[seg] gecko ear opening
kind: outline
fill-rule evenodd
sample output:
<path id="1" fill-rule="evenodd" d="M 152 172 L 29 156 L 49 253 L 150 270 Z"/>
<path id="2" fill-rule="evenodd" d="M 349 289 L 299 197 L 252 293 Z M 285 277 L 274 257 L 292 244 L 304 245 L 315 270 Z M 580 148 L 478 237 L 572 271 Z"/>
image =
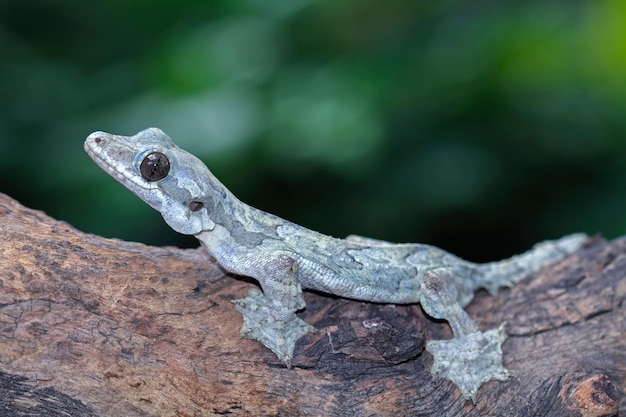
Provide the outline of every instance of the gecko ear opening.
<path id="1" fill-rule="evenodd" d="M 189 206 L 190 211 L 195 212 L 203 208 L 204 205 L 205 204 L 199 201 L 192 201 L 191 203 L 190 201 L 188 208 Z"/>

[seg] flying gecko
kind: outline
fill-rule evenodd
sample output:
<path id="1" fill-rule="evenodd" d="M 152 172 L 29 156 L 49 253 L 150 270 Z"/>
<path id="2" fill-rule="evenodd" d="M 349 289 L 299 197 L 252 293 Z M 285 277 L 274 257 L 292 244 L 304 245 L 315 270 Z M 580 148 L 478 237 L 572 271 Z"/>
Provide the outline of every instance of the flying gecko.
<path id="1" fill-rule="evenodd" d="M 512 374 L 502 363 L 502 344 L 506 337 L 504 326 L 482 332 L 463 309 L 472 300 L 475 289 L 483 288 L 493 294 L 501 287 L 511 286 L 547 265 L 557 262 L 578 250 L 588 238 L 580 232 L 557 240 L 541 242 L 527 252 L 502 261 L 482 264 L 469 262 L 431 245 L 414 243 L 400 244 L 356 236 L 340 239 L 324 235 L 247 205 L 236 198 L 210 171 L 202 161 L 180 148 L 160 129 L 150 128 L 130 137 L 94 131 L 85 141 L 85 150 L 97 165 L 161 214 L 168 225 L 177 232 L 195 236 L 211 256 L 228 272 L 257 279 L 263 292 L 252 289 L 247 297 L 232 301 L 244 320 L 242 336 L 260 341 L 290 367 L 296 340 L 315 329 L 294 314 L 305 307 L 302 289 L 311 289 L 347 298 L 380 303 L 406 304 L 419 303 L 430 317 L 447 320 L 453 332 L 453 339 L 428 341 L 425 348 L 434 358 L 430 374 L 453 381 L 464 397 L 475 402 L 479 386 L 490 380 L 507 380 Z"/>

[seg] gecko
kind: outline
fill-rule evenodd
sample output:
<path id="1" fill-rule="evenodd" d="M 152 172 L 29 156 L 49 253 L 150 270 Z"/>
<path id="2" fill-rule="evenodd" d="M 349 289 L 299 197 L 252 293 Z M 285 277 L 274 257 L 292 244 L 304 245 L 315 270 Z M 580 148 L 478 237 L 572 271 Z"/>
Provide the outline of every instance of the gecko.
<path id="1" fill-rule="evenodd" d="M 357 236 L 349 236 L 343 239 L 327 236 L 250 206 L 237 199 L 212 173 L 200 159 L 176 146 L 170 137 L 158 128 L 149 128 L 129 137 L 97 131 L 89 135 L 84 144 L 85 151 L 99 167 L 160 213 L 169 227 L 182 234 L 195 236 L 210 255 L 229 273 L 254 278 L 263 290 L 251 289 L 247 297 L 231 301 L 243 317 L 242 336 L 259 341 L 289 367 L 297 340 L 316 329 L 297 316 L 296 312 L 305 308 L 302 289 L 315 290 L 342 297 L 376 303 L 407 304 L 419 303 L 428 316 L 447 321 L 452 331 L 453 339 L 428 341 L 425 348 L 433 357 L 431 376 L 450 380 L 457 386 L 465 399 L 475 402 L 478 390 L 483 383 L 493 380 L 505 381 L 514 374 L 503 366 L 502 344 L 506 338 L 504 323 L 497 328 L 481 331 L 463 308 L 472 300 L 475 291 L 482 288 L 494 295 L 500 287 L 509 287 L 548 265 L 559 261 L 580 249 L 587 239 L 587 234 L 579 233 L 536 244 L 531 250 L 501 261 L 480 264 L 467 261 L 431 245 L 414 243 L 399 244 Z"/>

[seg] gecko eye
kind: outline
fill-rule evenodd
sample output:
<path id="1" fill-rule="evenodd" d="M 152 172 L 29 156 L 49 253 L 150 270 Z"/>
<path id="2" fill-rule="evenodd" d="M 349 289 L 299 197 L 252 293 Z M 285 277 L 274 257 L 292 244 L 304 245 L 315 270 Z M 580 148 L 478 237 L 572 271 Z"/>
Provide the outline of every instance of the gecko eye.
<path id="1" fill-rule="evenodd" d="M 195 212 L 199 210 L 203 207 L 203 202 L 193 201 L 189 203 L 189 209 L 193 212 Z"/>
<path id="2" fill-rule="evenodd" d="M 170 170 L 170 163 L 167 157 L 162 153 L 158 152 L 154 152 L 147 155 L 140 164 L 140 171 L 143 178 L 150 182 L 154 182 L 162 179 L 166 177 Z"/>

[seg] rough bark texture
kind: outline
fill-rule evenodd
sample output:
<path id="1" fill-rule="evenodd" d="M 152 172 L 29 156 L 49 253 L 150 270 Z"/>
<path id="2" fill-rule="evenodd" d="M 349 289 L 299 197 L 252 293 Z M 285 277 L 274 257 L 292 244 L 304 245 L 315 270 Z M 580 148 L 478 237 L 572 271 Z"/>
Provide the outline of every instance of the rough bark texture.
<path id="1" fill-rule="evenodd" d="M 424 339 L 452 337 L 447 324 L 426 318 L 418 305 L 400 306 L 365 303 L 314 293 L 306 293 L 307 308 L 301 316 L 320 330 L 299 342 L 291 370 L 284 367 L 272 353 L 256 342 L 239 338 L 242 319 L 229 300 L 245 296 L 255 282 L 227 275 L 202 251 L 152 247 L 85 234 L 34 209 L 26 209 L 5 195 L 0 198 L 0 416 L 198 416 L 209 415 L 452 416 L 609 416 L 626 411 L 624 392 L 626 372 L 626 239 L 609 243 L 597 237 L 576 255 L 492 297 L 480 292 L 467 309 L 482 329 L 494 328 L 506 320 L 509 337 L 503 347 L 506 366 L 517 374 L 508 382 L 489 382 L 479 390 L 477 405 L 462 399 L 458 390 L 447 380 L 433 380 L 429 373 L 432 357 L 422 350 Z"/>

